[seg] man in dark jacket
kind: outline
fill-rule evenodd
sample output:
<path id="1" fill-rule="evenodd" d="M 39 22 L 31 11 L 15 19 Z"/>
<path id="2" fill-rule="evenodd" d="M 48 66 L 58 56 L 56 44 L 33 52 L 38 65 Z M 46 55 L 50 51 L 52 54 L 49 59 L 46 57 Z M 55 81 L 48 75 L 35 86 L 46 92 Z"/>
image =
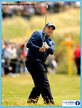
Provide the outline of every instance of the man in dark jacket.
<path id="1" fill-rule="evenodd" d="M 28 49 L 29 47 L 28 55 L 27 53 L 26 60 L 26 66 L 32 77 L 34 82 L 35 86 L 32 90 L 29 97 L 27 101 L 27 103 L 37 103 L 38 99 L 40 95 L 41 94 L 44 100 L 44 103 L 48 104 L 51 103 L 49 104 L 54 104 L 53 98 L 51 92 L 49 82 L 47 76 L 45 65 L 46 64 L 44 64 L 49 54 L 53 54 L 54 52 L 55 45 L 54 41 L 50 38 L 53 33 L 55 29 L 55 26 L 51 23 L 50 23 L 46 24 L 46 25 L 42 31 L 37 31 L 33 33 L 26 46 Z"/>

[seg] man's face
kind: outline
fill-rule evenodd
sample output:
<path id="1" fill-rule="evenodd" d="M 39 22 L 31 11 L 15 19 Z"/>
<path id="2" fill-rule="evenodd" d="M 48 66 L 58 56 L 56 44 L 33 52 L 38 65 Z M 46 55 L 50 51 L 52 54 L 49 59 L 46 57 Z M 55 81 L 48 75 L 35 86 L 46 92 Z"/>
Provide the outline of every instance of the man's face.
<path id="1" fill-rule="evenodd" d="M 53 34 L 54 30 L 52 26 L 48 27 L 44 27 L 46 28 L 44 30 L 47 35 L 48 37 L 49 35 L 49 37 Z"/>

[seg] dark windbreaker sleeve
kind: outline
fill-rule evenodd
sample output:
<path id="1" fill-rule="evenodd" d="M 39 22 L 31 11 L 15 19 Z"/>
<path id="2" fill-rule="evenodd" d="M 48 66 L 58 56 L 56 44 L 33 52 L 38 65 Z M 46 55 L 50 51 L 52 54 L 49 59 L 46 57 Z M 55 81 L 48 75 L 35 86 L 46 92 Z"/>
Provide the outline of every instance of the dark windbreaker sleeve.
<path id="1" fill-rule="evenodd" d="M 40 38 L 40 36 L 38 32 L 36 32 L 38 31 L 34 32 L 29 40 L 26 45 L 26 47 L 30 49 L 35 51 L 39 51 L 39 49 L 40 47 L 34 43 L 38 43 L 37 42 Z"/>
<path id="2" fill-rule="evenodd" d="M 54 53 L 55 49 L 55 44 L 53 40 L 51 47 L 50 45 L 50 48 L 49 46 L 48 53 L 52 55 Z"/>

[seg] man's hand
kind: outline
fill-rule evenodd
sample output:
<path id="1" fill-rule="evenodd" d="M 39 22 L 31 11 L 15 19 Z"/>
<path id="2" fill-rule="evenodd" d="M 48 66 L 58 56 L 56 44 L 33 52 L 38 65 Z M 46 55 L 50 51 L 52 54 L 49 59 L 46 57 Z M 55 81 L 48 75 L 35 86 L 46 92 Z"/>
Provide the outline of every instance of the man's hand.
<path id="1" fill-rule="evenodd" d="M 11 66 L 8 68 L 11 72 L 13 68 Z"/>
<path id="2" fill-rule="evenodd" d="M 46 47 L 44 48 L 49 49 L 49 47 L 47 43 L 45 42 L 43 42 L 43 47 Z"/>
<path id="3" fill-rule="evenodd" d="M 46 50 L 46 48 L 45 47 L 41 47 L 40 49 L 39 47 L 39 52 L 45 52 Z"/>

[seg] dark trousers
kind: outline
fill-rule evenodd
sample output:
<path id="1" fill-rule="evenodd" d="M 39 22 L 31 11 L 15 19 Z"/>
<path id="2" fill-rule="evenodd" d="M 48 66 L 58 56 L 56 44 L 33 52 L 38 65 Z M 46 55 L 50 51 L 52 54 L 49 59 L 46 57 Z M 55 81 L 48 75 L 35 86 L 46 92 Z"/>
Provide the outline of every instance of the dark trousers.
<path id="1" fill-rule="evenodd" d="M 76 58 L 75 61 L 77 68 L 77 74 L 80 75 L 80 58 Z"/>
<path id="2" fill-rule="evenodd" d="M 16 73 L 16 65 L 17 59 L 11 59 L 10 65 L 12 68 L 12 73 Z"/>
<path id="3" fill-rule="evenodd" d="M 44 100 L 44 101 L 48 102 L 46 101 L 51 100 L 53 99 L 50 88 L 49 81 L 48 80 L 46 71 L 45 66 L 41 61 L 37 59 L 33 59 L 33 57 L 31 60 L 31 58 L 26 61 L 26 66 L 32 77 L 34 82 L 35 86 L 32 90 L 30 94 L 29 99 L 32 98 L 30 99 L 35 99 L 41 95 L 39 94 L 41 94 Z"/>
<path id="4" fill-rule="evenodd" d="M 20 59 L 19 58 L 16 62 L 16 73 L 19 73 L 20 75 L 21 72 L 22 60 Z"/>

